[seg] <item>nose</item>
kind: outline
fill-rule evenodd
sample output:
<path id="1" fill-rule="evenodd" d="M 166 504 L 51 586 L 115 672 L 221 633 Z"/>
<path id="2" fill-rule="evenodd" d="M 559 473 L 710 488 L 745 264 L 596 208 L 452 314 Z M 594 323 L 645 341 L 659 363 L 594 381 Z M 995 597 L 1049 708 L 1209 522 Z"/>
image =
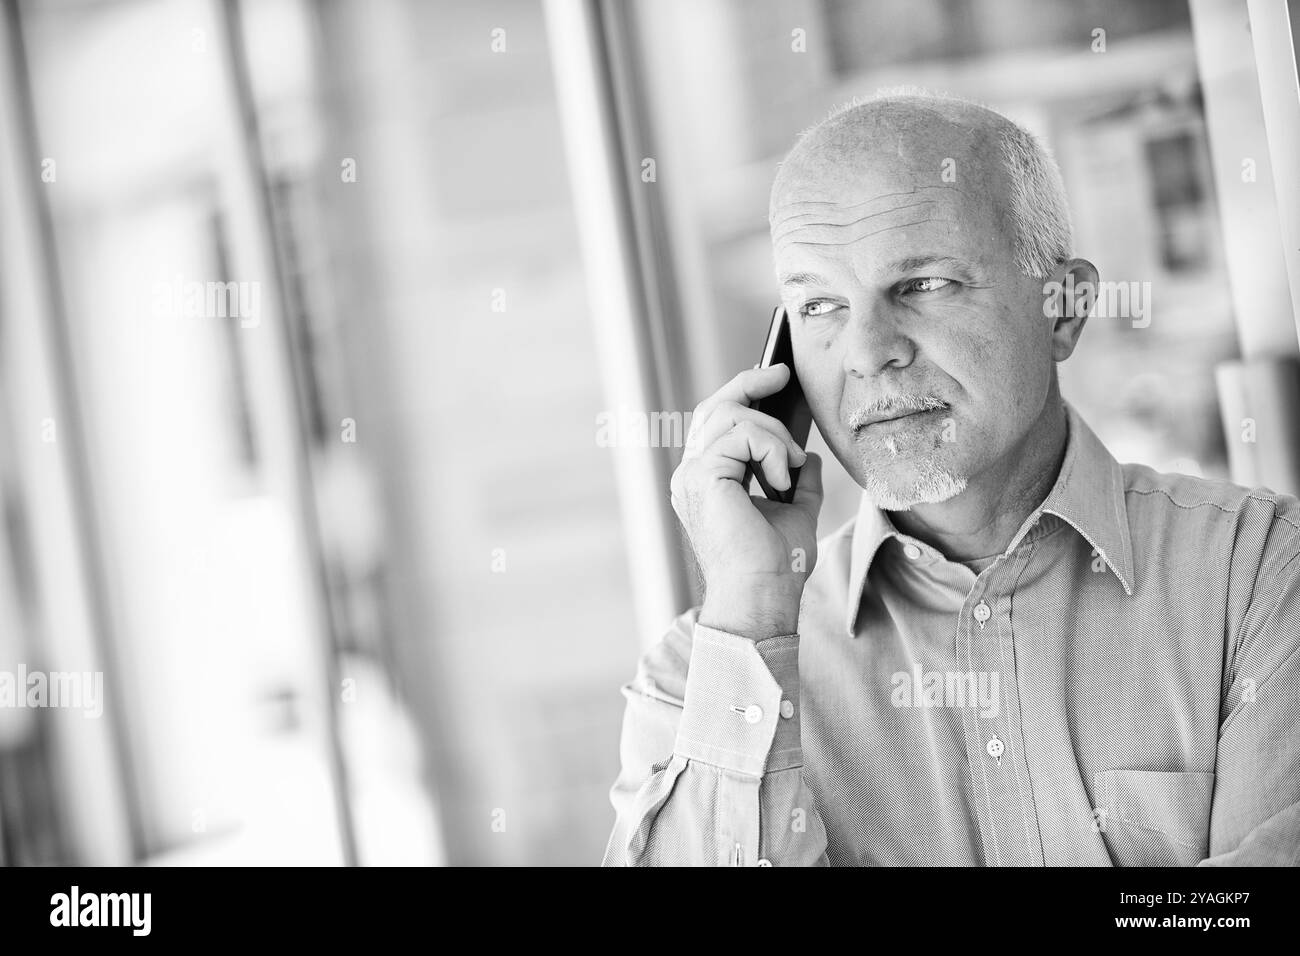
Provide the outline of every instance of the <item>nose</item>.
<path id="1" fill-rule="evenodd" d="M 842 332 L 849 338 L 844 355 L 844 368 L 847 375 L 858 378 L 871 378 L 887 368 L 901 369 L 911 364 L 916 354 L 916 344 L 908 335 L 904 324 L 906 317 L 901 315 L 895 304 L 885 299 L 873 297 L 869 300 L 851 304 L 851 319 Z"/>

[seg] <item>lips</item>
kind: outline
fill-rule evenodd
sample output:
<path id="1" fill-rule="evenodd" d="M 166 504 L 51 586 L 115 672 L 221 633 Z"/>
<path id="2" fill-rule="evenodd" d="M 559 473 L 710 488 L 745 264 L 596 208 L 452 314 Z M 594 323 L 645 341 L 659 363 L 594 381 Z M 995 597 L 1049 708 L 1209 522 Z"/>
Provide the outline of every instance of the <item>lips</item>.
<path id="1" fill-rule="evenodd" d="M 946 411 L 948 407 L 944 407 L 902 412 L 883 416 L 871 416 L 857 431 L 861 431 L 876 426 L 887 426 L 893 423 Z"/>
<path id="2" fill-rule="evenodd" d="M 920 413 L 918 412 L 903 412 L 894 415 L 881 417 L 870 417 L 863 427 L 894 421 Z"/>

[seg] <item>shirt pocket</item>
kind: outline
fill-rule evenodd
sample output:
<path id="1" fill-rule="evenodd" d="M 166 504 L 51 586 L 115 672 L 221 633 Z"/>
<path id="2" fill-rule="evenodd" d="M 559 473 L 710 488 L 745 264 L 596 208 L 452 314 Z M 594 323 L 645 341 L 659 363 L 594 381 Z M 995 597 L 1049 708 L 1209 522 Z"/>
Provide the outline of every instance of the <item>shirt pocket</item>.
<path id="1" fill-rule="evenodd" d="M 1115 866 L 1191 866 L 1208 856 L 1210 815 L 1215 773 L 1171 772 L 1132 770 L 1108 770 L 1094 774 L 1094 789 L 1098 802 L 1098 827 Z"/>

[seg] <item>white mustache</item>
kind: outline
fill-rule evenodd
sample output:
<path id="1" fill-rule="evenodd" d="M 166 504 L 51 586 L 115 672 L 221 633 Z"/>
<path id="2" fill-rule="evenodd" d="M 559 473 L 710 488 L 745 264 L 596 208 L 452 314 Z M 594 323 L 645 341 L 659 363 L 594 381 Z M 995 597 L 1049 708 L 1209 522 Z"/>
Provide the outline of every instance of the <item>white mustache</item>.
<path id="1" fill-rule="evenodd" d="M 867 424 L 871 418 L 890 417 L 948 407 L 946 403 L 934 396 L 916 396 L 898 395 L 885 400 L 880 400 L 853 412 L 847 419 L 847 425 L 855 431 Z"/>

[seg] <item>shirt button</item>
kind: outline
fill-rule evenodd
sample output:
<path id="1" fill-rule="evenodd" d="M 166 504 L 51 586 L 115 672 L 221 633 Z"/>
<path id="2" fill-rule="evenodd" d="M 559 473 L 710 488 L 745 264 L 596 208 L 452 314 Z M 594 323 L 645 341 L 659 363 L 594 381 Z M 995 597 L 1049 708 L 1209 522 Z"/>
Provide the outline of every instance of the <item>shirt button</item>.
<path id="1" fill-rule="evenodd" d="M 992 757 L 999 760 L 1006 748 L 1001 740 L 995 736 L 989 740 L 986 749 L 987 753 Z"/>
<path id="2" fill-rule="evenodd" d="M 909 559 L 916 560 L 921 556 L 921 549 L 915 545 L 909 543 L 904 546 L 904 553 Z"/>
<path id="3" fill-rule="evenodd" d="M 786 699 L 781 702 L 780 707 L 780 713 L 783 718 L 790 719 L 794 714 L 795 709 L 792 701 Z"/>
<path id="4" fill-rule="evenodd" d="M 744 712 L 744 719 L 751 724 L 757 724 L 763 719 L 763 710 L 757 705 L 749 705 Z"/>
<path id="5" fill-rule="evenodd" d="M 976 605 L 973 611 L 974 618 L 982 625 L 991 617 L 991 609 L 983 600 L 980 603 Z"/>
<path id="6" fill-rule="evenodd" d="M 770 867 L 773 865 L 767 859 L 763 858 L 758 861 L 757 866 L 762 867 Z"/>

